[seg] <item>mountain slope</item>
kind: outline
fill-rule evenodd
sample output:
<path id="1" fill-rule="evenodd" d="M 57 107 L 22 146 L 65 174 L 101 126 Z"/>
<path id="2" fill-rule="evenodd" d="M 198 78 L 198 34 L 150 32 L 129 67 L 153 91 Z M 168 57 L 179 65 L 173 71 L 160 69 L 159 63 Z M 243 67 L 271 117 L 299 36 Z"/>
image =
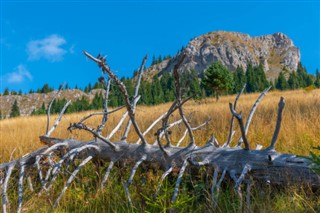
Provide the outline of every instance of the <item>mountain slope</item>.
<path id="1" fill-rule="evenodd" d="M 187 55 L 185 60 L 181 66 L 180 70 L 189 70 L 194 69 L 200 74 L 211 64 L 216 61 L 219 60 L 231 70 L 235 70 L 238 66 L 242 66 L 245 70 L 250 62 L 254 66 L 262 63 L 268 79 L 275 79 L 283 68 L 284 67 L 291 72 L 296 70 L 299 62 L 300 62 L 300 50 L 295 46 L 290 38 L 284 34 L 279 32 L 270 35 L 251 37 L 250 35 L 237 32 L 216 31 L 199 36 L 190 41 L 185 49 Z M 151 67 L 147 71 L 147 75 L 159 73 L 160 75 L 164 72 L 170 72 L 181 56 L 183 52 L 179 52 L 174 58 L 162 62 Z"/>

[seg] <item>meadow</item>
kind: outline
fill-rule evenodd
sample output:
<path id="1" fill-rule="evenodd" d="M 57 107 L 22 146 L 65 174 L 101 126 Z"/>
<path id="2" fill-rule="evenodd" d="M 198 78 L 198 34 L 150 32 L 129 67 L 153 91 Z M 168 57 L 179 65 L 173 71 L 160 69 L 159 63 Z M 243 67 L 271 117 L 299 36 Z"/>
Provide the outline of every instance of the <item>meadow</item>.
<path id="1" fill-rule="evenodd" d="M 195 177 L 185 176 L 177 202 L 172 206 L 170 202 L 174 186 L 170 178 L 177 179 L 174 175 L 169 177 L 164 186 L 163 192 L 157 197 L 152 196 L 157 182 L 163 171 L 138 171 L 137 179 L 131 187 L 132 193 L 133 207 L 129 206 L 125 196 L 122 178 L 129 176 L 129 169 L 118 169 L 113 171 L 104 192 L 98 190 L 105 166 L 88 166 L 79 173 L 77 179 L 68 190 L 57 209 L 53 210 L 51 206 L 66 180 L 62 177 L 60 181 L 51 193 L 39 196 L 26 189 L 25 201 L 23 210 L 27 212 L 118 212 L 165 212 L 172 207 L 178 212 L 182 211 L 193 212 L 209 212 L 213 211 L 210 199 L 210 181 L 212 177 L 212 173 L 205 170 L 199 171 Z M 320 89 L 315 90 L 277 91 L 269 92 L 259 105 L 251 123 L 248 134 L 248 140 L 251 146 L 261 145 L 266 148 L 270 143 L 276 123 L 278 102 L 281 96 L 285 97 L 286 104 L 281 129 L 276 148 L 278 152 L 302 155 L 308 155 L 314 146 L 320 146 Z M 282 189 L 275 188 L 271 186 L 256 186 L 252 190 L 251 212 L 320 212 L 320 198 L 319 193 L 298 186 Z M 47 119 L 46 116 L 32 116 L 9 119 L 0 121 L 0 138 L 1 142 L 0 157 L 0 163 L 15 159 L 35 150 L 44 145 L 39 142 L 39 136 L 45 133 Z M 228 103 L 234 101 L 235 96 L 224 96 L 218 101 L 210 98 L 188 102 L 184 107 L 192 126 L 197 126 L 210 118 L 209 124 L 200 130 L 195 131 L 196 142 L 198 146 L 204 145 L 213 132 L 220 144 L 224 143 L 228 137 L 231 115 Z M 65 115 L 56 130 L 51 136 L 61 138 L 73 138 L 85 141 L 93 138 L 90 134 L 77 130 L 72 132 L 66 131 L 70 123 L 78 121 L 92 112 L 82 112 L 78 113 Z M 158 116 L 168 110 L 170 103 L 153 106 L 138 106 L 136 114 L 138 123 L 144 131 Z M 239 201 L 231 188 L 226 183 L 220 197 L 218 212 L 240 212 Z M 254 93 L 241 96 L 237 106 L 237 112 L 242 111 L 245 121 L 252 106 L 259 94 Z M 111 114 L 102 135 L 107 135 L 118 122 L 124 110 Z M 173 142 L 177 142 L 186 129 L 182 124 L 173 128 L 171 138 Z M 89 126 L 96 127 L 102 118 L 98 116 L 92 118 L 85 123 Z M 236 122 L 234 128 L 236 132 L 232 145 L 236 144 L 240 135 L 240 130 Z M 145 138 L 152 144 L 155 140 L 156 128 Z M 128 141 L 135 142 L 138 138 L 132 129 Z M 121 136 L 121 128 L 111 141 L 117 141 Z M 17 208 L 15 203 L 11 201 L 10 206 L 13 210 Z M 172 123 L 178 115 L 174 115 L 169 119 Z M 16 193 L 12 192 L 9 197 L 16 198 Z M 14 189 L 14 181 L 9 185 Z M 182 145 L 188 143 L 186 138 Z M 51 119 L 52 123 L 56 116 Z"/>

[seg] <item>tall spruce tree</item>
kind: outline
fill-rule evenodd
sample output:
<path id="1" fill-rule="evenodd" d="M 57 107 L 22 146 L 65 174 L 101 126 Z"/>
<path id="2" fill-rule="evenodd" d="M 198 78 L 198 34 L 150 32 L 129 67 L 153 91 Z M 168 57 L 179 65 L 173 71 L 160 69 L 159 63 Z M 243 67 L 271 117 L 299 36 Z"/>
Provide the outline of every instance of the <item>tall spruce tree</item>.
<path id="1" fill-rule="evenodd" d="M 11 118 L 20 116 L 20 110 L 18 105 L 17 100 L 15 100 L 11 108 L 10 118 L 11 116 Z"/>
<path id="2" fill-rule="evenodd" d="M 161 76 L 160 82 L 162 90 L 164 94 L 164 101 L 166 102 L 173 101 L 175 97 L 174 91 L 175 87 L 175 84 L 174 79 L 171 73 L 167 72 Z"/>
<path id="3" fill-rule="evenodd" d="M 285 76 L 283 72 L 280 72 L 280 73 L 276 82 L 276 89 L 280 90 L 284 90 L 288 89 L 288 86 L 289 88 L 286 78 L 285 80 Z"/>
<path id="4" fill-rule="evenodd" d="M 256 84 L 255 80 L 253 67 L 252 64 L 248 64 L 246 71 L 246 76 L 245 74 L 247 83 L 246 91 L 250 93 L 251 92 L 255 92 L 256 88 Z"/>
<path id="5" fill-rule="evenodd" d="M 242 67 L 240 66 L 238 66 L 236 70 L 233 74 L 234 82 L 234 91 L 232 92 L 237 93 L 242 90 L 242 88 L 246 82 L 246 76 Z"/>
<path id="6" fill-rule="evenodd" d="M 156 74 L 153 78 L 153 79 L 151 87 L 152 100 L 152 104 L 159 104 L 164 102 L 164 94 L 162 90 L 160 82 L 157 75 Z"/>
<path id="7" fill-rule="evenodd" d="M 299 80 L 295 71 L 294 71 L 290 73 L 288 80 L 288 84 L 289 88 L 293 90 L 296 89 L 300 88 L 300 84 Z"/>

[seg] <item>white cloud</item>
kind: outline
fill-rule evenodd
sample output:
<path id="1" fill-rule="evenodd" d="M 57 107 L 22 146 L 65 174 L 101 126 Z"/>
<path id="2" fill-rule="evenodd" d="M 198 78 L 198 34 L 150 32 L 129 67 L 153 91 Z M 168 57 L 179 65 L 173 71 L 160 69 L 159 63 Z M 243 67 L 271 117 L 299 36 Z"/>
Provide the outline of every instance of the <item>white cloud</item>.
<path id="1" fill-rule="evenodd" d="M 63 57 L 67 52 L 64 48 L 60 47 L 67 43 L 65 39 L 58 35 L 54 34 L 40 40 L 34 40 L 30 41 L 27 45 L 27 52 L 29 56 L 28 59 L 31 60 L 38 60 L 42 58 L 46 59 L 51 62 L 55 62 L 60 61 L 64 58 Z"/>
<path id="2" fill-rule="evenodd" d="M 26 80 L 30 80 L 30 82 L 33 78 L 29 71 L 27 69 L 24 65 L 21 64 L 17 66 L 13 72 L 8 73 L 4 76 L 4 80 L 9 83 L 21 83 L 25 81 Z"/>

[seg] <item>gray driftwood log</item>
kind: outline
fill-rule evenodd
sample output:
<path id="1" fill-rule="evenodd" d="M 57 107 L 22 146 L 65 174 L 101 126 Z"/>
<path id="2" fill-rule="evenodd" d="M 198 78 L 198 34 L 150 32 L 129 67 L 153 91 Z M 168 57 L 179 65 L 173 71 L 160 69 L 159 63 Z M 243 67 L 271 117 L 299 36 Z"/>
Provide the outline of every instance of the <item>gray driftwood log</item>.
<path id="1" fill-rule="evenodd" d="M 180 58 L 178 63 L 174 68 L 173 73 L 175 80 L 176 98 L 167 112 L 154 121 L 143 133 L 135 118 L 136 105 L 139 100 L 139 88 L 142 74 L 147 57 L 143 59 L 139 72 L 133 98 L 131 100 L 125 86 L 110 69 L 104 57 L 99 56 L 95 57 L 84 51 L 86 56 L 97 63 L 103 74 L 98 80 L 105 86 L 105 93 L 103 111 L 91 114 L 83 118 L 77 123 L 70 124 L 69 130 L 79 129 L 90 132 L 93 136 L 92 141 L 80 141 L 69 139 L 52 138 L 50 136 L 57 126 L 70 102 L 67 102 L 51 129 L 49 127 L 51 102 L 48 108 L 48 122 L 46 134 L 40 137 L 40 141 L 47 145 L 31 153 L 27 154 L 21 158 L 10 162 L 0 164 L 0 179 L 3 213 L 8 210 L 8 186 L 13 170 L 18 170 L 20 173 L 18 183 L 18 212 L 21 212 L 24 183 L 23 179 L 28 177 L 24 171 L 35 169 L 42 186 L 42 191 L 48 191 L 55 182 L 63 167 L 66 167 L 77 158 L 81 162 L 72 173 L 54 204 L 55 208 L 76 175 L 83 166 L 94 159 L 98 159 L 109 162 L 100 186 L 103 188 L 115 163 L 121 161 L 132 162 L 133 167 L 129 179 L 124 183 L 127 199 L 131 202 L 129 186 L 132 184 L 135 173 L 141 164 L 158 164 L 164 172 L 158 184 L 157 190 L 161 190 L 161 185 L 165 178 L 175 169 L 179 169 L 179 172 L 174 192 L 172 196 L 172 202 L 176 201 L 184 172 L 188 166 L 195 167 L 207 166 L 213 168 L 211 193 L 213 203 L 217 205 L 220 186 L 226 176 L 234 181 L 234 188 L 238 194 L 242 198 L 240 185 L 245 184 L 250 188 L 252 181 L 268 184 L 278 184 L 282 185 L 299 183 L 318 188 L 320 184 L 320 177 L 311 170 L 311 161 L 307 158 L 289 154 L 278 153 L 275 148 L 281 125 L 282 115 L 285 104 L 283 97 L 279 100 L 276 128 L 269 147 L 252 149 L 246 137 L 252 117 L 258 105 L 270 88 L 266 89 L 257 100 L 253 106 L 246 123 L 242 120 L 242 114 L 236 111 L 236 104 L 245 87 L 240 92 L 232 105 L 230 102 L 230 111 L 233 115 L 230 124 L 230 129 L 228 140 L 223 144 L 219 144 L 213 135 L 204 146 L 198 146 L 193 135 L 194 131 L 206 125 L 208 121 L 197 127 L 192 127 L 184 113 L 183 104 L 188 101 L 190 97 L 183 99 L 179 78 L 178 67 L 183 62 L 185 55 Z M 109 112 L 108 105 L 108 98 L 111 81 L 118 86 L 124 98 L 127 111 L 114 129 L 108 136 L 100 135 L 108 120 L 108 116 L 122 107 Z M 169 136 L 171 127 L 182 122 L 187 128 L 177 146 L 173 146 Z M 230 143 L 234 134 L 233 125 L 234 119 L 238 120 L 241 133 L 241 137 L 236 147 L 230 147 Z M 96 115 L 103 115 L 102 121 L 96 129 L 84 125 L 85 120 Z M 162 122 L 161 128 L 156 131 L 156 142 L 147 142 L 145 136 L 158 122 Z M 114 133 L 118 131 L 121 125 L 126 125 L 121 141 L 115 143 L 111 140 Z M 132 125 L 139 137 L 139 141 L 127 143 L 127 137 Z M 181 119 L 169 124 L 169 117 L 177 109 Z M 189 138 L 189 145 L 185 147 L 179 147 L 181 141 L 187 134 Z M 124 124 L 125 119 L 129 115 L 129 123 Z M 247 194 L 247 202 L 251 196 Z M 164 136 L 165 142 L 161 141 Z"/>

